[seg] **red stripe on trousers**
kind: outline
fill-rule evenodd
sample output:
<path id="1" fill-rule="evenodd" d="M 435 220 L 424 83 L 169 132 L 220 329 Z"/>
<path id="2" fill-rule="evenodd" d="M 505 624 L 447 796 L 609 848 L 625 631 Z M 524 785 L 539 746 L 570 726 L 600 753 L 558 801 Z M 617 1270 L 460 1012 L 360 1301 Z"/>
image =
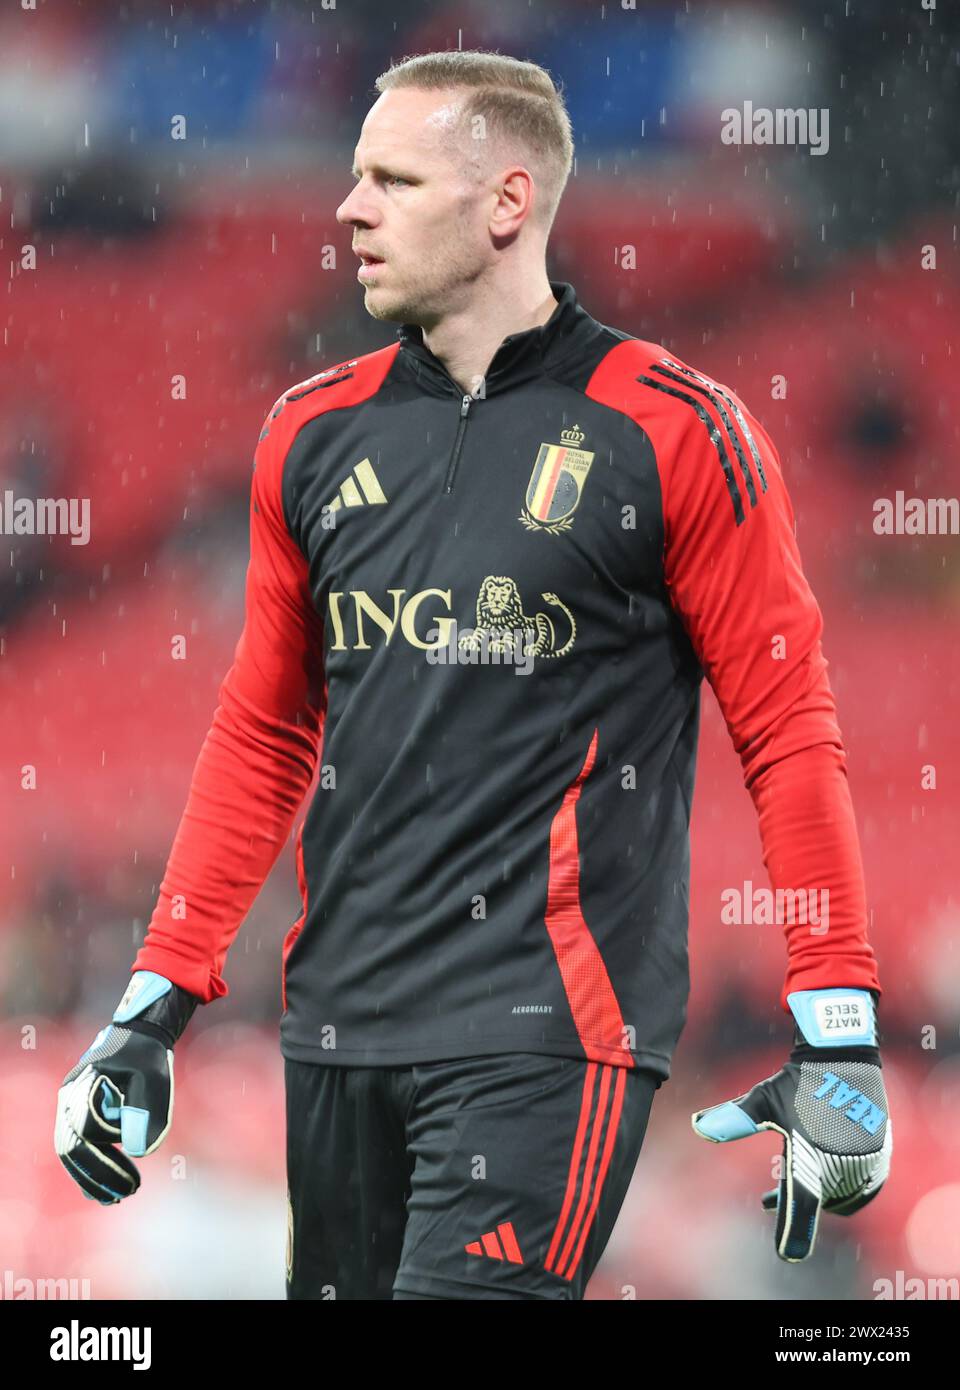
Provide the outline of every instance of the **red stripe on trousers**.
<path id="1" fill-rule="evenodd" d="M 595 1118 L 591 1128 L 590 1142 L 585 1163 L 578 1205 L 555 1271 L 559 1275 L 564 1275 L 564 1269 L 581 1226 L 589 1198 L 599 1144 L 610 1091 L 611 1068 L 606 1066 L 602 1068 L 600 1095 L 598 1099 Z"/>
<path id="2" fill-rule="evenodd" d="M 580 1114 L 568 1174 L 568 1180 L 562 1207 L 545 1262 L 547 1270 L 551 1269 L 573 1199 L 575 1194 L 581 1154 L 585 1135 L 589 1119 L 594 1085 L 597 1068 L 593 1062 L 587 1066 L 583 1085 Z"/>
<path id="3" fill-rule="evenodd" d="M 608 1123 L 600 1169 L 597 1178 L 593 1199 L 579 1238 L 572 1263 L 564 1276 L 569 1280 L 573 1278 L 580 1261 L 588 1233 L 595 1217 L 603 1184 L 607 1174 L 622 1110 L 622 1105 L 626 1079 L 625 1069 L 618 1067 L 616 1080 L 612 1112 Z"/>

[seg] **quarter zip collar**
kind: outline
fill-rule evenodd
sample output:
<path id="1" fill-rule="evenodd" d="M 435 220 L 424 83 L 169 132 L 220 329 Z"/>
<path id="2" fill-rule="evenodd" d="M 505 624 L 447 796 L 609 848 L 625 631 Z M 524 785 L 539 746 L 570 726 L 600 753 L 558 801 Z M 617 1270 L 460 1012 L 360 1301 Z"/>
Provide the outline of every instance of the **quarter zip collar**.
<path id="1" fill-rule="evenodd" d="M 551 365 L 577 350 L 581 338 L 596 329 L 596 323 L 579 304 L 573 287 L 570 283 L 550 281 L 550 288 L 558 302 L 547 323 L 504 337 L 485 374 L 484 394 L 490 395 L 546 373 Z M 424 388 L 444 394 L 463 395 L 462 390 L 436 356 L 424 345 L 422 327 L 414 324 L 403 324 L 397 331 L 402 355 Z"/>

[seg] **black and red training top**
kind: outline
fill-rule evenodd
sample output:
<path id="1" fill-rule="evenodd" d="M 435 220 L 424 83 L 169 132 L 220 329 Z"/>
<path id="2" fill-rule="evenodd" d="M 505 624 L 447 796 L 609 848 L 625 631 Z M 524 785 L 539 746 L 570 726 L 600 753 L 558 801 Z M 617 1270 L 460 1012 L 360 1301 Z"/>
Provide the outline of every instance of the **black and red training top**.
<path id="1" fill-rule="evenodd" d="M 199 758 L 148 932 L 132 968 L 157 971 L 207 1002 L 228 992 L 221 974 L 230 944 L 289 834 L 316 770 L 318 783 L 296 846 L 303 909 L 283 947 L 281 1049 L 287 1058 L 336 1065 L 399 1065 L 514 1050 L 578 1057 L 668 1074 L 687 1008 L 689 837 L 702 676 L 713 685 L 758 814 L 765 862 L 775 889 L 829 891 L 829 931 L 786 925 L 788 964 L 780 1005 L 791 990 L 841 986 L 881 989 L 867 933 L 863 877 L 840 732 L 820 644 L 822 617 L 801 569 L 790 505 L 772 440 L 735 394 L 657 345 L 600 324 L 581 307 L 570 284 L 552 283 L 558 307 L 545 325 L 507 337 L 468 396 L 407 324 L 390 346 L 336 366 L 286 391 L 269 413 L 255 454 L 245 626 Z"/>

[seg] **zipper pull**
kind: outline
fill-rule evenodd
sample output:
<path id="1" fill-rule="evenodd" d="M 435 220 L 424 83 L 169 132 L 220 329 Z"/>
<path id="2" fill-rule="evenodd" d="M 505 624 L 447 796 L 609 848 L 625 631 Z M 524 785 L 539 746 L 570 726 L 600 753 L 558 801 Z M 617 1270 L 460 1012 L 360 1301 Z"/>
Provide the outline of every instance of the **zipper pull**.
<path id="1" fill-rule="evenodd" d="M 461 401 L 458 428 L 444 486 L 444 494 L 451 493 L 455 474 L 461 450 L 468 413 L 473 397 L 469 394 L 463 394 Z"/>

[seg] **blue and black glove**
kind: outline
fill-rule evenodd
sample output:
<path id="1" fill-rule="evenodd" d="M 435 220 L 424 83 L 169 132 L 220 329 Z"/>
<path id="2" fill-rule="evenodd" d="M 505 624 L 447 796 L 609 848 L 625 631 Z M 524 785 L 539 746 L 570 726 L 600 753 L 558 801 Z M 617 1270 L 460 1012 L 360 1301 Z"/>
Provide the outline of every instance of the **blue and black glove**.
<path id="1" fill-rule="evenodd" d="M 892 1150 L 892 1128 L 882 1076 L 876 1020 L 877 1000 L 873 991 L 836 988 L 793 992 L 786 998 L 796 1021 L 794 1047 L 784 1068 L 735 1099 L 693 1113 L 692 1126 L 699 1136 L 721 1144 L 771 1129 L 784 1136 L 783 1163 L 779 1187 L 762 1195 L 763 1209 L 777 1211 L 775 1241 L 778 1257 L 791 1263 L 808 1259 L 814 1248 L 821 1210 L 851 1216 L 879 1193 L 889 1173 Z"/>
<path id="2" fill-rule="evenodd" d="M 200 1000 L 162 976 L 150 971 L 135 972 L 110 1024 L 99 1032 L 76 1066 L 66 1075 L 59 1091 L 55 1131 L 55 1149 L 62 1162 L 86 1196 L 103 1204 L 114 1204 L 138 1190 L 141 1175 L 130 1159 L 154 1152 L 169 1130 L 173 1111 L 173 1046 L 184 1030 Z"/>

